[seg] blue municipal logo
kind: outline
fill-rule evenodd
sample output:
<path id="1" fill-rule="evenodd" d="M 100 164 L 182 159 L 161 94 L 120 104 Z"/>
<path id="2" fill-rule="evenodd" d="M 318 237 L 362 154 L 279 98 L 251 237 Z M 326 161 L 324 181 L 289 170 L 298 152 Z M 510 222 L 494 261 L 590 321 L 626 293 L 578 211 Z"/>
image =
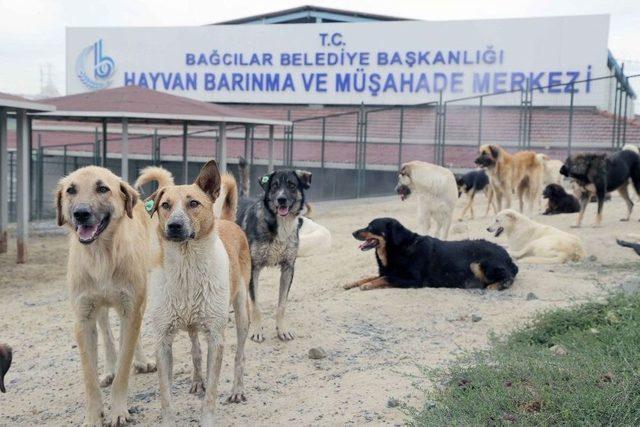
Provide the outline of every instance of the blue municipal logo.
<path id="1" fill-rule="evenodd" d="M 76 61 L 76 75 L 84 85 L 90 89 L 95 90 L 104 89 L 110 86 L 116 70 L 115 62 L 111 57 L 107 56 L 103 53 L 103 40 L 101 39 L 82 50 Z"/>

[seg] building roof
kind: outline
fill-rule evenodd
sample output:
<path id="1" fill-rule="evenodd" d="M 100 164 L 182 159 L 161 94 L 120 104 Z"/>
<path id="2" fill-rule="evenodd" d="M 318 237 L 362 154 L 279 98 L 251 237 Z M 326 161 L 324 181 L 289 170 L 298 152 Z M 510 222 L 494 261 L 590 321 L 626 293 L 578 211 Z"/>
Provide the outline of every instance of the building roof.
<path id="1" fill-rule="evenodd" d="M 18 96 L 0 92 L 0 108 L 5 108 L 13 110 L 22 109 L 20 110 L 37 111 L 54 111 L 55 107 L 54 106 L 31 101 L 29 99 Z"/>
<path id="2" fill-rule="evenodd" d="M 389 21 L 405 21 L 410 19 L 369 13 L 328 8 L 308 5 L 288 9 L 257 15 L 220 22 L 212 25 L 262 24 L 310 23 L 327 22 L 366 22 Z"/>
<path id="3" fill-rule="evenodd" d="M 156 123 L 175 123 L 187 121 L 194 123 L 225 123 L 267 125 L 289 125 L 289 121 L 263 118 L 251 113 L 246 113 L 242 110 L 204 102 L 185 97 L 178 96 L 136 86 L 125 86 L 112 89 L 107 89 L 62 97 L 50 98 L 45 101 L 56 107 L 56 112 L 42 113 L 35 115 L 42 118 L 46 117 L 56 120 L 110 120 L 128 118 L 131 122 Z"/>

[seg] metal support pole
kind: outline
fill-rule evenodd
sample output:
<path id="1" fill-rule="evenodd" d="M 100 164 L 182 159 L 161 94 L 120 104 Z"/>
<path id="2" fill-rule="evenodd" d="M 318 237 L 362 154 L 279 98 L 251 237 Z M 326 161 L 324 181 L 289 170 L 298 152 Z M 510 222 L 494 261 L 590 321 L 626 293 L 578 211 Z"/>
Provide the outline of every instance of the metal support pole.
<path id="1" fill-rule="evenodd" d="M 244 156 L 245 160 L 249 162 L 250 165 L 251 163 L 249 157 L 250 157 L 249 153 L 250 135 L 250 126 L 248 125 L 244 125 L 245 129 L 244 148 Z"/>
<path id="2" fill-rule="evenodd" d="M 404 107 L 400 107 L 400 118 L 399 131 L 398 154 L 398 170 L 400 170 L 402 163 L 403 145 L 404 123 Z"/>
<path id="3" fill-rule="evenodd" d="M 99 164 L 100 150 L 100 141 L 99 136 L 98 129 L 97 126 L 94 130 L 94 165 L 98 165 Z"/>
<path id="4" fill-rule="evenodd" d="M 625 145 L 626 143 L 626 134 L 628 115 L 628 105 L 629 93 L 625 92 L 624 111 L 623 127 L 622 134 L 622 144 Z"/>
<path id="5" fill-rule="evenodd" d="M 615 95 L 613 109 L 613 121 L 612 134 L 611 147 L 614 148 L 616 147 L 616 137 L 615 133 L 616 131 L 616 116 L 618 100 L 619 84 L 619 83 L 616 78 L 616 80 L 615 85 L 616 83 Z"/>
<path id="6" fill-rule="evenodd" d="M 482 144 L 482 131 L 483 111 L 483 96 L 480 96 L 479 101 L 479 111 L 478 132 L 478 146 L 479 148 Z"/>
<path id="7" fill-rule="evenodd" d="M 41 138 L 41 134 L 38 132 L 37 139 L 37 162 L 36 179 L 37 177 L 36 186 L 36 196 L 37 218 L 41 220 L 43 211 L 43 202 L 44 172 L 44 150 L 42 146 Z"/>
<path id="8" fill-rule="evenodd" d="M 183 184 L 188 184 L 188 144 L 187 139 L 188 141 L 188 125 L 186 121 L 183 123 L 183 127 L 182 156 L 182 166 L 183 178 L 182 180 Z"/>
<path id="9" fill-rule="evenodd" d="M 446 101 L 443 105 L 442 127 L 440 148 L 439 163 L 440 166 L 444 166 L 445 162 L 445 155 L 446 133 L 446 125 L 447 105 Z"/>
<path id="10" fill-rule="evenodd" d="M 7 233 L 8 221 L 9 199 L 10 196 L 8 184 L 9 180 L 9 166 L 7 136 L 8 121 L 6 109 L 0 109 L 0 253 L 5 253 L 8 249 L 8 231 Z"/>
<path id="11" fill-rule="evenodd" d="M 29 175 L 30 156 L 29 145 L 29 140 L 28 119 L 26 111 L 22 110 L 17 112 L 17 155 L 16 159 L 17 169 L 17 185 L 16 189 L 17 219 L 17 226 L 16 230 L 17 238 L 17 263 L 25 263 L 27 259 L 28 229 L 29 223 L 29 204 L 30 200 Z"/>
<path id="12" fill-rule="evenodd" d="M 107 155 L 108 151 L 107 132 L 107 121 L 103 119 L 102 124 L 102 149 L 101 160 L 100 165 L 103 167 L 107 167 Z"/>
<path id="13" fill-rule="evenodd" d="M 152 139 L 152 154 L 153 164 L 157 166 L 160 162 L 160 149 L 159 144 L 160 142 L 158 136 L 158 129 L 154 127 L 154 131 Z"/>
<path id="14" fill-rule="evenodd" d="M 121 155 L 121 176 L 124 181 L 127 182 L 129 181 L 128 177 L 129 171 L 129 164 L 128 160 L 129 154 L 128 124 L 128 119 L 123 117 L 122 122 L 122 132 Z"/>
<path id="15" fill-rule="evenodd" d="M 67 167 L 68 159 L 68 148 L 66 144 L 63 147 L 63 176 L 66 176 L 68 171 Z"/>
<path id="16" fill-rule="evenodd" d="M 571 85 L 570 99 L 569 118 L 568 141 L 568 145 L 567 156 L 571 156 L 572 152 L 572 138 L 574 107 L 574 82 Z"/>
<path id="17" fill-rule="evenodd" d="M 321 169 L 324 169 L 325 165 L 325 156 L 326 134 L 326 117 L 322 118 L 321 141 Z"/>
<path id="18" fill-rule="evenodd" d="M 529 151 L 531 148 L 531 144 L 532 122 L 532 117 L 533 109 L 532 111 L 533 101 L 533 89 L 529 87 L 528 104 L 528 116 L 526 140 L 526 146 Z"/>
<path id="19" fill-rule="evenodd" d="M 274 171 L 274 126 L 270 124 L 269 129 L 268 152 L 268 172 L 270 173 Z"/>
<path id="20" fill-rule="evenodd" d="M 218 151 L 217 160 L 220 173 L 225 173 L 227 170 L 227 142 L 226 127 L 226 123 L 223 122 L 219 124 L 219 136 Z"/>
<path id="21" fill-rule="evenodd" d="M 250 138 L 250 164 L 254 164 L 254 158 L 255 138 L 255 127 L 251 125 Z"/>

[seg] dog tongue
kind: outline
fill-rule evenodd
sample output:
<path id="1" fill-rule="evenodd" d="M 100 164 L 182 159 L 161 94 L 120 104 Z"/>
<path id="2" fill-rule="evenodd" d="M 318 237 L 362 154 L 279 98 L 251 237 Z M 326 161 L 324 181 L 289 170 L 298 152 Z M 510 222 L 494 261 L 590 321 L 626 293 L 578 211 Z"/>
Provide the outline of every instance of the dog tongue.
<path id="1" fill-rule="evenodd" d="M 359 243 L 358 247 L 361 251 L 367 243 L 367 241 L 362 242 L 360 245 Z"/>
<path id="2" fill-rule="evenodd" d="M 279 215 L 284 216 L 288 215 L 289 212 L 289 208 L 287 207 L 278 207 L 278 209 L 277 210 Z"/>
<path id="3" fill-rule="evenodd" d="M 81 240 L 90 240 L 95 234 L 98 228 L 98 224 L 97 224 L 90 226 L 82 225 L 78 227 L 78 234 Z"/>
<path id="4" fill-rule="evenodd" d="M 404 194 L 400 194 L 401 201 L 404 201 L 406 197 Z"/>

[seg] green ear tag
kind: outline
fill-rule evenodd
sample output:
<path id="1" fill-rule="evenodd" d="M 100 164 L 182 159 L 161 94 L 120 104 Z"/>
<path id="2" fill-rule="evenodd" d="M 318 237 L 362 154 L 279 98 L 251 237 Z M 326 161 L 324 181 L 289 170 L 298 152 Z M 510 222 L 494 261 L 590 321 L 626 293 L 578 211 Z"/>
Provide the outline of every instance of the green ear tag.
<path id="1" fill-rule="evenodd" d="M 144 206 L 146 211 L 149 212 L 151 212 L 153 209 L 154 205 L 154 201 L 152 200 L 148 200 L 145 204 Z"/>
<path id="2" fill-rule="evenodd" d="M 266 175 L 261 178 L 261 182 L 264 184 L 268 182 L 269 178 L 269 177 L 270 176 Z"/>

